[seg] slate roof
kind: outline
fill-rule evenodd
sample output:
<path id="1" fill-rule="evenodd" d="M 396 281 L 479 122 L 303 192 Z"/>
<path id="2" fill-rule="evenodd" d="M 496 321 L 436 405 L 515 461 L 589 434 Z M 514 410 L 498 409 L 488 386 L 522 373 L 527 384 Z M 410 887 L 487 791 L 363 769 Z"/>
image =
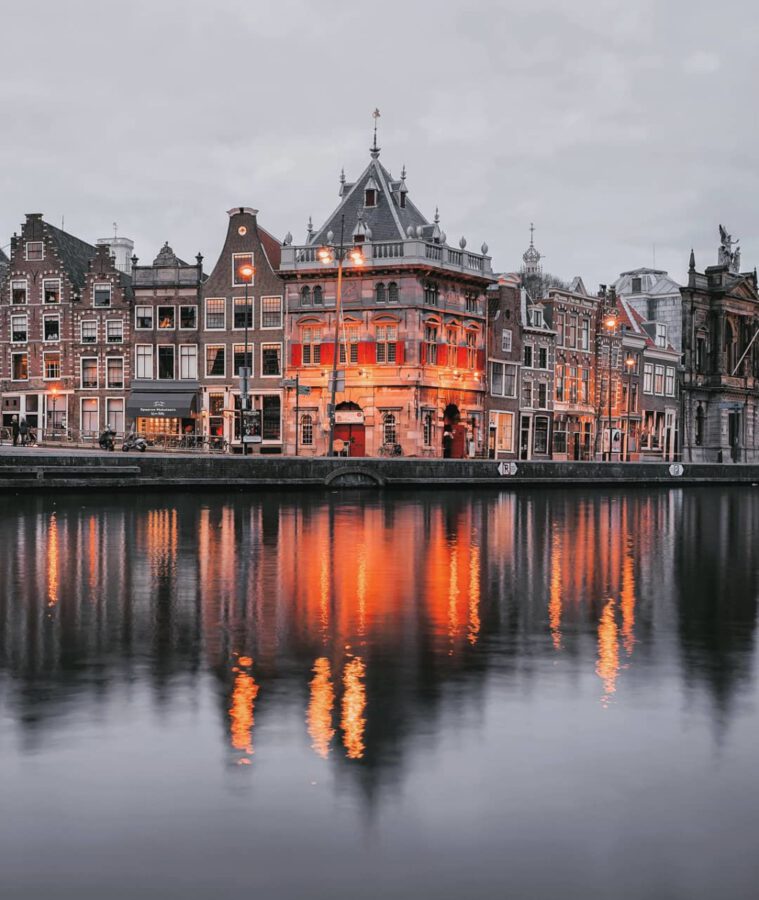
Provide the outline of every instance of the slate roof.
<path id="1" fill-rule="evenodd" d="M 1 248 L 0 250 L 0 280 L 1 282 L 7 270 L 9 264 L 9 260 Z"/>
<path id="2" fill-rule="evenodd" d="M 68 233 L 48 223 L 44 223 L 48 234 L 56 245 L 61 262 L 66 270 L 73 284 L 79 288 L 83 288 L 90 261 L 94 258 L 97 252 L 96 247 L 83 241 Z"/>
<path id="3" fill-rule="evenodd" d="M 350 242 L 358 222 L 362 221 L 371 231 L 371 241 L 394 241 L 406 239 L 409 227 L 422 230 L 424 238 L 431 238 L 436 225 L 430 224 L 408 197 L 405 187 L 405 179 L 394 179 L 379 161 L 377 153 L 372 153 L 372 159 L 357 181 L 343 184 L 341 192 L 342 198 L 339 205 L 318 230 L 307 238 L 307 244 L 318 245 L 326 242 L 328 232 L 332 231 L 336 242 L 340 238 L 341 216 L 345 217 L 345 241 Z M 376 207 L 364 207 L 364 192 L 370 180 L 374 181 L 378 191 Z M 405 209 L 400 206 L 400 193 L 406 193 Z"/>
<path id="4" fill-rule="evenodd" d="M 629 303 L 626 298 L 622 296 L 618 296 L 619 312 L 619 318 L 620 324 L 646 340 L 646 346 L 652 349 L 664 350 L 675 353 L 675 348 L 668 342 L 665 348 L 659 347 L 653 337 L 645 327 L 647 323 L 643 316 L 633 307 Z"/>
<path id="5" fill-rule="evenodd" d="M 621 273 L 614 286 L 617 294 L 641 296 L 663 296 L 675 294 L 679 294 L 680 285 L 671 278 L 666 271 L 643 267 Z M 641 290 L 634 293 L 632 289 L 632 277 L 641 278 Z"/>

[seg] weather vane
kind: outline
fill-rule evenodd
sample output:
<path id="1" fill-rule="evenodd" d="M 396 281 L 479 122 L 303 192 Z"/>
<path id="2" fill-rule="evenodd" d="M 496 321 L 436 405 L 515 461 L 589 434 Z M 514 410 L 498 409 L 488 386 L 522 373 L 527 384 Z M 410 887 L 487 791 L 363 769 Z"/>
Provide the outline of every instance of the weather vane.
<path id="1" fill-rule="evenodd" d="M 374 139 L 372 148 L 372 153 L 379 153 L 379 148 L 377 145 L 377 120 L 381 115 L 379 108 L 375 108 L 374 112 L 372 114 L 374 121 Z"/>

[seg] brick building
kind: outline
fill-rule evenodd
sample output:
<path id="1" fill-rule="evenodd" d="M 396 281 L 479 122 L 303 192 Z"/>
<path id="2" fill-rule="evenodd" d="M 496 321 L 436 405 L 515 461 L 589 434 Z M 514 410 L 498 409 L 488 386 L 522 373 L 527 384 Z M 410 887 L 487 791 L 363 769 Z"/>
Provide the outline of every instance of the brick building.
<path id="1" fill-rule="evenodd" d="M 493 279 L 486 245 L 479 254 L 470 252 L 463 237 L 457 249 L 448 244 L 437 214 L 430 223 L 410 200 L 405 168 L 397 179 L 379 162 L 380 151 L 375 141 L 368 166 L 354 183 L 341 178 L 339 206 L 318 230 L 309 227 L 305 244 L 293 247 L 289 235 L 282 249 L 281 273 L 286 282 L 287 334 L 290 347 L 288 370 L 309 393 L 298 400 L 298 452 L 323 456 L 329 449 L 329 380 L 335 353 L 344 383 L 338 378 L 335 438 L 352 456 L 376 455 L 399 444 L 405 455 L 442 455 L 443 409 L 455 404 L 472 437 L 468 452 L 484 452 L 485 292 Z M 347 263 L 343 271 L 341 308 L 337 316 L 337 260 L 325 265 L 319 262 L 319 248 L 326 245 L 339 253 L 341 233 L 346 247 L 361 247 L 364 263 L 358 267 Z M 286 441 L 288 453 L 296 449 L 295 418 L 288 418 Z"/>
<path id="2" fill-rule="evenodd" d="M 257 210 L 247 207 L 235 207 L 228 211 L 229 218 L 225 242 L 218 259 L 202 290 L 201 354 L 202 362 L 200 407 L 204 433 L 223 437 L 233 449 L 241 450 L 241 367 L 250 369 L 247 424 L 249 452 L 281 453 L 283 448 L 283 384 L 285 349 L 283 282 L 278 273 L 281 244 L 258 224 Z M 248 284 L 246 305 L 245 266 L 253 266 L 254 274 Z"/>
<path id="3" fill-rule="evenodd" d="M 488 376 L 486 384 L 485 413 L 488 424 L 487 456 L 492 459 L 517 459 L 517 430 L 519 422 L 520 400 L 520 370 L 523 358 L 521 308 L 521 277 L 514 273 L 499 277 L 497 284 L 490 285 L 487 292 L 488 314 L 487 342 Z"/>
<path id="4" fill-rule="evenodd" d="M 522 345 L 523 351 L 519 390 L 520 405 L 518 451 L 519 459 L 526 460 L 552 458 L 552 425 L 555 391 L 555 354 L 556 334 L 547 321 L 545 304 L 540 301 L 533 301 L 523 289 L 520 293 L 520 321 L 522 325 Z"/>

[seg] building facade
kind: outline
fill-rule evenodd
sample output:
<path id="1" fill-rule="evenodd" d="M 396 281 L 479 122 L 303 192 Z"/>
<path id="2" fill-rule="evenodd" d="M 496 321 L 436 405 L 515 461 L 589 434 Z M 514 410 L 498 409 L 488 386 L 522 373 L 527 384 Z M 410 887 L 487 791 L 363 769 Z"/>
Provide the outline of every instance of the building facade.
<path id="1" fill-rule="evenodd" d="M 486 384 L 485 413 L 488 424 L 487 456 L 492 459 L 515 460 L 518 455 L 517 433 L 520 413 L 520 371 L 523 357 L 522 336 L 522 299 L 521 277 L 517 274 L 499 276 L 498 282 L 490 286 L 487 291 L 488 317 L 487 339 L 488 375 Z"/>
<path id="2" fill-rule="evenodd" d="M 622 273 L 613 286 L 617 295 L 625 300 L 645 322 L 654 322 L 665 326 L 669 342 L 678 352 L 681 348 L 682 332 L 682 299 L 679 285 L 663 270 L 642 267 Z"/>
<path id="3" fill-rule="evenodd" d="M 759 460 L 759 349 L 756 338 L 759 331 L 759 297 L 756 272 L 739 273 L 739 256 L 729 235 L 721 227 L 722 241 L 719 253 L 720 265 L 707 267 L 704 273 L 697 272 L 693 252 L 691 252 L 687 286 L 682 288 L 683 316 L 682 425 L 683 460 L 697 462 L 755 462 Z"/>
<path id="4" fill-rule="evenodd" d="M 523 355 L 520 370 L 520 406 L 518 456 L 523 460 L 552 458 L 552 425 L 555 394 L 555 350 L 556 334 L 548 324 L 545 305 L 541 302 L 532 302 L 527 295 L 526 291 L 522 290 L 520 300 L 520 319 L 522 323 L 522 341 Z"/>
<path id="5" fill-rule="evenodd" d="M 486 314 L 485 293 L 493 278 L 486 244 L 480 253 L 470 252 L 463 237 L 457 249 L 448 244 L 437 214 L 430 223 L 411 202 L 404 170 L 397 179 L 379 162 L 380 151 L 375 141 L 368 166 L 354 183 L 341 176 L 338 208 L 317 231 L 309 225 L 305 245 L 293 246 L 289 234 L 282 249 L 281 274 L 286 282 L 288 376 L 297 380 L 300 391 L 291 390 L 289 406 L 292 410 L 297 396 L 297 416 L 288 417 L 286 451 L 324 456 L 330 449 L 356 456 L 401 452 L 406 455 L 442 456 L 444 410 L 454 408 L 469 431 L 467 453 L 484 453 L 486 437 L 484 395 Z M 329 448 L 331 390 L 330 381 L 335 360 L 339 375 L 336 386 L 335 447 Z M 338 304 L 338 263 L 342 248 L 360 248 L 360 266 L 347 258 L 341 272 L 341 292 Z"/>

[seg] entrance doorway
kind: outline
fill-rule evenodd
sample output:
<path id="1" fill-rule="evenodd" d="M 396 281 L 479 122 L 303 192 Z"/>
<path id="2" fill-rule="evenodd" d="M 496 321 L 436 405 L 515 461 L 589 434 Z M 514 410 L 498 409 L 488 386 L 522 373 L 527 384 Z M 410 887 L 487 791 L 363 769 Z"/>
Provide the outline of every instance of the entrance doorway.
<path id="1" fill-rule="evenodd" d="M 731 457 L 733 462 L 738 462 L 740 459 L 740 420 L 741 416 L 740 412 L 730 412 L 728 415 L 728 433 Z"/>
<path id="2" fill-rule="evenodd" d="M 529 460 L 531 456 L 532 430 L 532 415 L 522 415 L 520 422 L 519 458 L 522 460 Z"/>
<path id="3" fill-rule="evenodd" d="M 334 435 L 335 442 L 342 441 L 345 447 L 344 455 L 352 457 L 362 457 L 366 455 L 365 450 L 365 428 L 364 424 L 335 424 Z"/>

